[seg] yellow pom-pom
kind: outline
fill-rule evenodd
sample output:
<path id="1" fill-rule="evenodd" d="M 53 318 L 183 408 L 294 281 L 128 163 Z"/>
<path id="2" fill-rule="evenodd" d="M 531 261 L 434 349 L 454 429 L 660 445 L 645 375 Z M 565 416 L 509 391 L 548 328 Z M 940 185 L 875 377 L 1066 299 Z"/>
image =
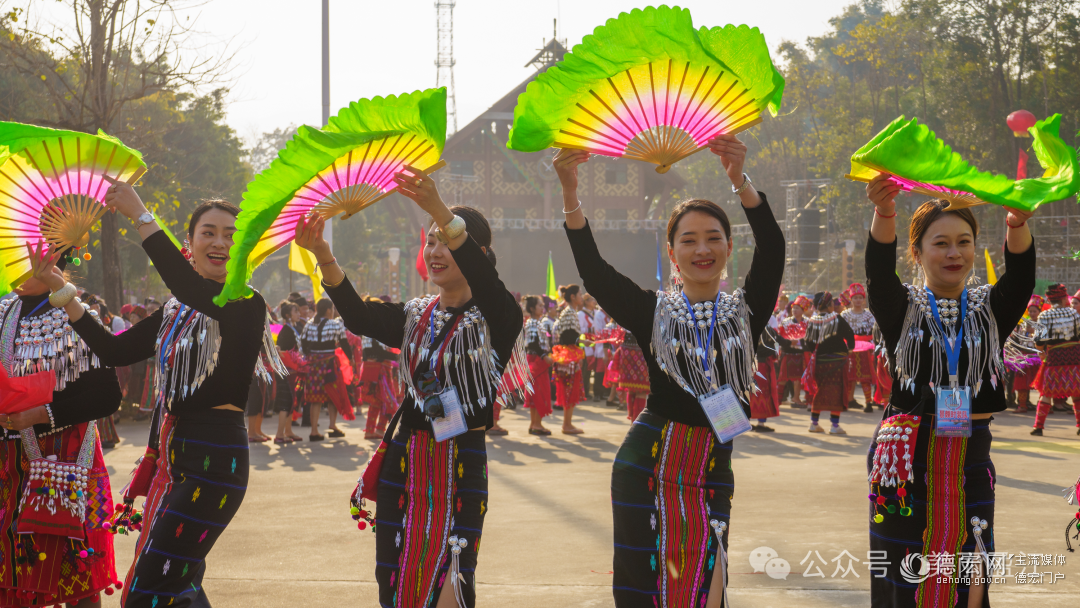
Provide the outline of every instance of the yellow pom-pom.
<path id="1" fill-rule="evenodd" d="M 39 561 L 43 561 L 45 560 L 47 556 L 46 553 L 43 552 L 38 554 Z"/>

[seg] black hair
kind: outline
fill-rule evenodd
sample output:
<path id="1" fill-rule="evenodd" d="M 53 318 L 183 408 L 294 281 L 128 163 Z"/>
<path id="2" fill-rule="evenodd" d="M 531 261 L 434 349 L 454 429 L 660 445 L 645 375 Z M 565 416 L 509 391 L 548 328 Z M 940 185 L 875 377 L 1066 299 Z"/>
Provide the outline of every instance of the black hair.
<path id="1" fill-rule="evenodd" d="M 466 226 L 466 232 L 479 246 L 485 249 L 486 256 L 492 264 L 496 266 L 497 258 L 492 246 L 492 233 L 490 225 L 485 216 L 478 210 L 472 207 L 456 205 L 449 208 L 452 213 L 462 218 Z"/>
<path id="2" fill-rule="evenodd" d="M 198 205 L 192 213 L 189 223 L 187 234 L 189 238 L 193 237 L 198 222 L 201 216 L 212 209 L 220 210 L 230 214 L 235 218 L 240 212 L 240 208 L 229 202 L 222 199 L 212 199 L 204 201 Z"/>
<path id="3" fill-rule="evenodd" d="M 579 293 L 581 289 L 579 285 L 575 284 L 564 286 L 560 286 L 559 289 L 560 293 L 567 304 L 570 304 L 571 297 Z"/>
<path id="4" fill-rule="evenodd" d="M 669 246 L 674 246 L 675 237 L 679 222 L 687 214 L 691 212 L 701 212 L 712 216 L 720 222 L 727 239 L 731 239 L 731 227 L 730 220 L 724 210 L 715 203 L 702 199 L 687 199 L 677 204 L 670 215 L 667 230 L 667 237 Z"/>
<path id="5" fill-rule="evenodd" d="M 290 316 L 292 312 L 298 308 L 296 304 L 293 303 L 286 300 L 287 301 L 282 301 L 279 305 L 279 315 L 282 319 L 287 320 Z"/>
<path id="6" fill-rule="evenodd" d="M 318 301 L 316 305 L 316 314 L 320 317 L 326 314 L 326 312 L 333 308 L 333 302 L 328 298 L 323 298 Z"/>
<path id="7" fill-rule="evenodd" d="M 524 304 L 524 308 L 525 312 L 531 316 L 531 309 L 542 303 L 539 296 L 530 295 L 523 298 Z M 541 310 L 541 314 L 545 311 Z"/>

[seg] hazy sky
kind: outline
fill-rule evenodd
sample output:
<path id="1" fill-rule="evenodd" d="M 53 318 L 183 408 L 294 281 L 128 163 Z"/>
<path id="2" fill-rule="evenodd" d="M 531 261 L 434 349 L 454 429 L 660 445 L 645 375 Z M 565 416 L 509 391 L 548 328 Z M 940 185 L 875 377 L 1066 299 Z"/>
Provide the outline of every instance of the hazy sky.
<path id="1" fill-rule="evenodd" d="M 227 119 L 243 138 L 292 123 L 317 125 L 321 120 L 321 0 L 210 0 L 198 10 L 197 25 L 216 46 L 229 39 L 238 47 Z M 572 45 L 608 19 L 651 3 L 623 0 L 458 0 L 454 13 L 455 77 L 459 126 L 464 126 L 531 73 L 523 66 L 552 34 L 554 18 L 558 18 L 558 35 Z M 436 11 L 433 0 L 330 0 L 331 80 L 331 113 L 356 99 L 433 87 L 436 82 Z M 856 0 L 688 0 L 678 4 L 691 10 L 696 27 L 743 23 L 761 28 L 772 50 L 784 39 L 800 41 L 828 30 L 828 19 Z"/>

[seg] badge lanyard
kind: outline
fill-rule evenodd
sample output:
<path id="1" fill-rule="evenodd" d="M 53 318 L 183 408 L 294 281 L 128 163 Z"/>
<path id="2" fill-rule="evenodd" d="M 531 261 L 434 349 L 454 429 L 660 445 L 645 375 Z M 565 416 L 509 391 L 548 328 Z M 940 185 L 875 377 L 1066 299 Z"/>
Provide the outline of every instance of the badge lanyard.
<path id="1" fill-rule="evenodd" d="M 694 320 L 694 330 L 697 334 L 699 347 L 704 343 L 704 349 L 700 356 L 704 373 L 711 385 L 713 381 L 710 368 L 711 366 L 710 357 L 711 343 L 715 329 L 715 324 L 719 305 L 720 293 L 718 292 L 712 308 L 712 315 L 708 322 L 707 336 L 703 337 L 701 333 L 702 329 L 696 325 L 697 319 Z M 694 309 L 684 291 L 682 294 L 688 311 L 692 316 Z"/>
<path id="2" fill-rule="evenodd" d="M 946 352 L 949 375 L 949 389 L 936 388 L 935 392 L 935 404 L 934 435 L 941 437 L 971 437 L 971 414 L 970 387 L 959 387 L 958 372 L 959 355 L 963 342 L 963 321 L 966 315 L 967 299 L 966 289 L 960 296 L 960 316 L 956 319 L 957 331 L 953 341 L 945 337 L 943 347 Z M 941 320 L 936 298 L 927 290 L 930 296 L 929 300 L 934 320 L 944 335 L 945 327 Z"/>
<path id="3" fill-rule="evenodd" d="M 698 396 L 699 402 L 709 420 L 716 438 L 722 443 L 726 443 L 751 429 L 749 422 L 733 390 L 727 384 L 717 390 L 709 391 L 704 395 Z M 697 334 L 699 350 L 704 343 L 704 349 L 700 356 L 705 377 L 711 386 L 716 386 L 710 369 L 712 365 L 711 344 L 715 330 L 715 324 L 718 313 L 720 294 L 718 293 L 711 312 L 706 337 L 701 336 L 702 328 L 698 327 L 696 317 L 694 321 L 694 329 Z M 684 300 L 689 312 L 694 310 L 684 292 Z"/>
<path id="4" fill-rule="evenodd" d="M 955 340 L 951 341 L 945 336 L 944 345 L 948 364 L 950 387 L 954 389 L 958 387 L 958 365 L 963 336 L 963 321 L 966 315 L 967 299 L 967 289 L 962 292 L 960 300 L 960 316 L 956 321 L 957 330 Z M 941 319 L 935 296 L 927 289 L 931 310 L 934 320 L 945 335 L 946 331 Z"/>

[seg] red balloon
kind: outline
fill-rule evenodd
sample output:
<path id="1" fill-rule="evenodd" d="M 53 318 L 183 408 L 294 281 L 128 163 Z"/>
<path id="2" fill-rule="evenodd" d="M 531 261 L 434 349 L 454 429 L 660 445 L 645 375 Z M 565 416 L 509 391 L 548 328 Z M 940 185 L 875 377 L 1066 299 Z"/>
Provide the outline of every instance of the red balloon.
<path id="1" fill-rule="evenodd" d="M 1008 115 L 1007 120 L 1008 126 L 1012 129 L 1015 134 L 1020 135 L 1026 134 L 1027 130 L 1035 125 L 1037 121 L 1033 114 L 1026 110 L 1018 110 Z"/>

